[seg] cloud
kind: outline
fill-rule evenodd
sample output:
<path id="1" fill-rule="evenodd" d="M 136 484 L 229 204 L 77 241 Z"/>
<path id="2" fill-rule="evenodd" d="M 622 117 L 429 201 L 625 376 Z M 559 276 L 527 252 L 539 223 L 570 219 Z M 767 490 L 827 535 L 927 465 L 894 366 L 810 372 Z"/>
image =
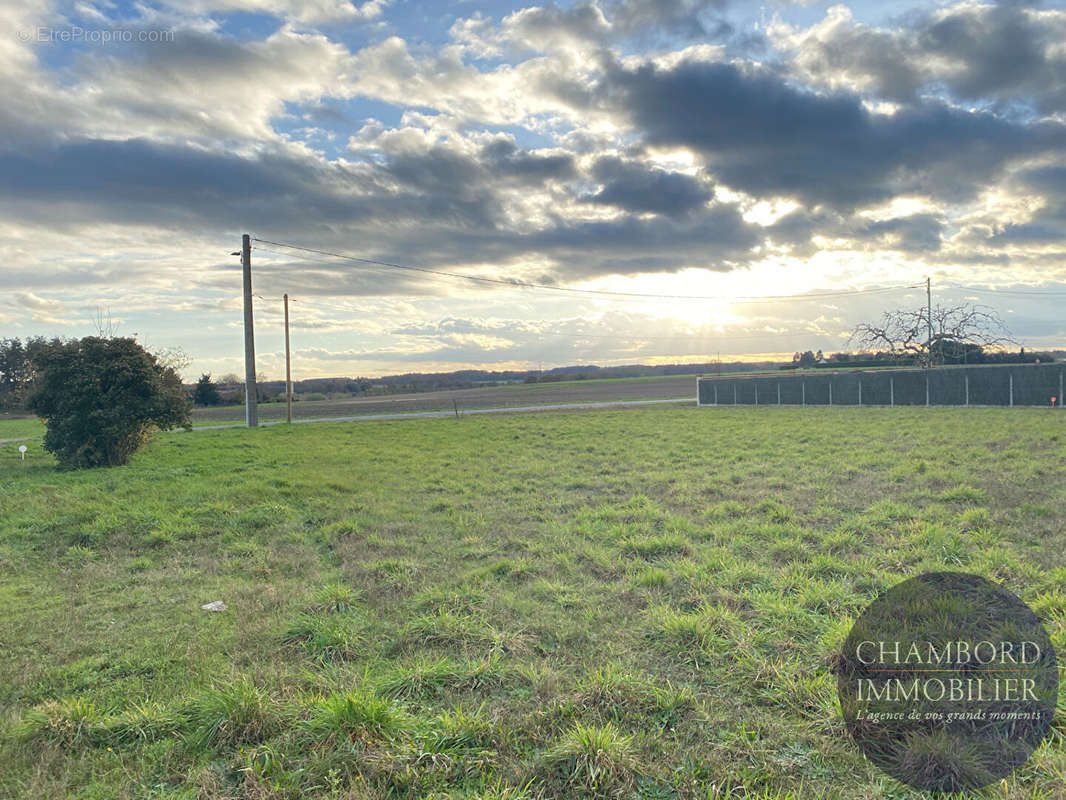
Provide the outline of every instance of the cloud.
<path id="1" fill-rule="evenodd" d="M 703 182 L 689 175 L 653 168 L 639 162 L 626 161 L 610 155 L 599 159 L 592 165 L 591 176 L 602 185 L 598 191 L 584 198 L 589 202 L 612 206 L 631 212 L 663 214 L 667 216 L 680 216 L 705 206 L 713 196 L 713 190 Z"/>
<path id="2" fill-rule="evenodd" d="M 659 30 L 687 39 L 692 39 L 723 36 L 733 32 L 733 26 L 717 13 L 728 5 L 728 0 L 617 0 L 611 7 L 614 24 L 620 31 L 630 34 Z"/>
<path id="3" fill-rule="evenodd" d="M 17 306 L 33 311 L 37 311 L 46 312 L 54 314 L 63 312 L 65 308 L 64 304 L 60 302 L 43 298 L 31 292 L 16 292 L 11 296 Z"/>
<path id="4" fill-rule="evenodd" d="M 1016 192 L 1029 198 L 1033 207 L 1027 218 L 1016 220 L 991 219 L 987 224 L 972 232 L 977 243 L 1000 249 L 1007 247 L 1041 248 L 1049 246 L 1061 249 L 1066 233 L 1066 167 L 1056 165 L 1033 168 L 1021 171 L 1011 181 Z M 1061 261 L 1061 253 L 1053 251 L 1048 254 L 1050 260 Z"/>
<path id="5" fill-rule="evenodd" d="M 176 32 L 174 41 L 164 45 L 142 46 L 120 56 L 106 51 L 91 53 L 79 61 L 75 94 L 84 96 L 91 91 L 93 105 L 105 112 L 83 123 L 88 134 L 128 138 L 141 135 L 163 140 L 194 138 L 205 140 L 268 140 L 278 138 L 271 123 L 284 112 L 285 103 L 313 102 L 329 96 L 351 96 L 348 86 L 350 54 L 345 47 L 319 34 L 299 33 L 285 26 L 260 42 L 236 43 L 218 35 L 188 30 Z"/>
<path id="6" fill-rule="evenodd" d="M 42 297 L 32 292 L 13 292 L 8 299 L 8 305 L 12 312 L 10 319 L 24 321 L 27 316 L 34 322 L 42 325 L 66 327 L 83 324 L 88 320 L 72 317 L 66 303 L 56 300 Z"/>
<path id="7" fill-rule="evenodd" d="M 634 65 L 612 62 L 590 91 L 559 94 L 594 113 L 608 114 L 633 127 L 646 145 L 689 148 L 703 156 L 707 169 L 719 182 L 756 196 L 789 196 L 810 204 L 847 209 L 882 202 L 897 194 L 918 193 L 951 202 L 970 201 L 987 183 L 997 180 L 1011 162 L 1062 151 L 1066 144 L 1066 125 L 1050 122 L 1027 125 L 986 112 L 967 112 L 934 100 L 887 116 L 868 111 L 857 96 L 845 92 L 823 95 L 796 88 L 766 68 L 700 60 L 685 60 L 665 69 L 649 62 Z"/>
<path id="8" fill-rule="evenodd" d="M 1060 9 L 1042 10 L 1017 3 L 982 5 L 963 3 L 945 9 L 913 15 L 897 28 L 875 27 L 856 22 L 846 6 L 831 7 L 823 21 L 801 31 L 781 26 L 771 27 L 771 37 L 780 48 L 791 53 L 794 69 L 806 80 L 823 85 L 854 88 L 898 102 L 917 103 L 923 94 L 945 89 L 960 100 L 1012 105 L 1028 105 L 1043 114 L 1066 110 L 1066 51 L 1061 44 L 1066 38 L 1066 13 Z"/>
<path id="9" fill-rule="evenodd" d="M 184 0 L 180 4 L 171 2 L 173 8 L 183 13 L 191 13 L 203 15 L 236 11 L 250 13 L 266 13 L 284 20 L 309 25 L 343 23 L 364 23 L 380 19 L 392 0 L 370 0 L 360 3 L 349 0 Z"/>
<path id="10" fill-rule="evenodd" d="M 683 40 L 724 38 L 733 33 L 733 27 L 719 13 L 727 5 L 726 0 L 608 0 L 601 2 L 583 0 L 572 5 L 561 6 L 551 2 L 514 11 L 496 25 L 481 15 L 456 22 L 450 31 L 454 39 L 480 57 L 498 56 L 506 51 L 520 52 L 557 53 L 563 51 L 586 52 L 629 40 L 657 41 L 670 38 Z"/>
<path id="11" fill-rule="evenodd" d="M 444 138 L 376 137 L 360 144 L 374 154 L 356 161 L 331 162 L 295 146 L 277 145 L 246 155 L 148 141 L 77 140 L 25 154 L 0 151 L 0 208 L 9 219 L 68 229 L 104 224 L 130 226 L 179 225 L 218 231 L 254 230 L 345 250 L 356 240 L 360 251 L 383 260 L 419 265 L 457 265 L 473 260 L 498 267 L 534 257 L 543 265 L 538 276 L 516 275 L 519 279 L 563 280 L 609 273 L 672 271 L 686 265 L 705 264 L 716 270 L 747 262 L 760 240 L 733 205 L 706 207 L 712 192 L 693 177 L 652 168 L 634 160 L 598 159 L 589 176 L 603 186 L 589 197 L 578 194 L 583 179 L 574 156 L 562 150 L 526 150 L 504 135 Z M 351 290 L 351 264 L 336 262 L 303 267 L 303 283 L 320 289 Z M 363 282 L 372 292 L 411 290 L 409 279 Z M 611 217 L 588 213 L 590 205 L 609 206 L 622 213 Z M 661 215 L 655 219 L 638 218 L 649 211 Z"/>

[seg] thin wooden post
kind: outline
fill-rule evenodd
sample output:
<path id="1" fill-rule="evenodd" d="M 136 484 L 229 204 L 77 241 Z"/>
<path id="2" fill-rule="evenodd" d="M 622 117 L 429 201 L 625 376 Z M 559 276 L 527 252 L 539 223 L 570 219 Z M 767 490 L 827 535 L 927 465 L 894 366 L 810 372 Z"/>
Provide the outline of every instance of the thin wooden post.
<path id="1" fill-rule="evenodd" d="M 969 407 L 970 403 L 969 380 L 968 375 L 965 375 L 965 406 Z"/>
<path id="2" fill-rule="evenodd" d="M 930 384 L 929 379 L 927 374 L 925 381 L 926 393 L 926 402 L 925 404 L 927 407 L 930 406 Z"/>
<path id="3" fill-rule="evenodd" d="M 805 407 L 806 403 L 805 388 L 805 382 L 801 382 L 802 405 Z"/>
<path id="4" fill-rule="evenodd" d="M 1013 374 L 1009 372 L 1009 394 L 1010 392 L 1009 403 L 1010 407 L 1014 407 L 1014 387 Z"/>
<path id="5" fill-rule="evenodd" d="M 894 407 L 894 377 L 890 376 L 890 407 Z"/>
<path id="6" fill-rule="evenodd" d="M 293 415 L 293 387 L 291 375 L 291 357 L 289 323 L 289 297 L 287 293 L 283 295 L 284 305 L 285 342 L 286 356 L 286 409 L 287 423 L 291 424 Z"/>
<path id="7" fill-rule="evenodd" d="M 927 313 L 928 335 L 928 366 L 931 367 L 933 363 L 933 324 L 931 302 L 931 278 L 927 277 L 926 281 L 927 297 Z"/>
<path id="8" fill-rule="evenodd" d="M 777 385 L 777 403 L 780 407 L 781 403 L 781 387 L 779 382 Z"/>
<path id="9" fill-rule="evenodd" d="M 245 353 L 245 391 L 246 423 L 249 428 L 258 426 L 257 391 L 255 363 L 251 269 L 251 255 L 250 234 L 243 234 L 242 241 L 243 301 Z"/>
<path id="10" fill-rule="evenodd" d="M 862 404 L 862 384 L 861 379 L 858 382 L 858 404 L 861 408 Z"/>
<path id="11" fill-rule="evenodd" d="M 829 400 L 828 405 L 831 406 L 833 405 L 833 385 L 831 381 L 828 385 L 828 398 Z"/>

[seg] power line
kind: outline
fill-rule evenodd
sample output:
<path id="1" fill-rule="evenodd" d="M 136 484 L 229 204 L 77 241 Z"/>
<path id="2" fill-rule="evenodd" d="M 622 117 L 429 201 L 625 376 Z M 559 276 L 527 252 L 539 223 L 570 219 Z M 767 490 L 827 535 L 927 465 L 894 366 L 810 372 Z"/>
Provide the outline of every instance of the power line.
<path id="1" fill-rule="evenodd" d="M 650 335 L 622 332 L 607 334 L 588 333 L 575 331 L 557 331 L 511 328 L 502 328 L 491 330 L 478 331 L 470 330 L 444 330 L 414 333 L 401 330 L 388 331 L 388 335 L 428 338 L 437 338 L 450 335 L 509 336 L 522 335 L 563 337 L 576 340 L 597 339 L 620 341 L 711 342 L 732 341 L 772 338 L 821 337 L 832 337 L 836 335 L 832 332 L 822 331 L 807 331 L 789 332 L 773 331 L 737 336 L 726 336 L 715 334 L 681 334 L 670 336 Z M 316 301 L 301 300 L 290 296 L 289 303 L 300 301 L 305 307 L 334 309 L 350 313 L 360 313 L 356 310 Z M 273 298 L 266 298 L 256 295 L 260 300 L 273 300 Z"/>
<path id="2" fill-rule="evenodd" d="M 1032 291 L 1013 289 L 999 289 L 991 287 L 977 287 L 958 284 L 948 284 L 946 288 L 968 291 L 985 294 L 1004 295 L 1035 297 L 1061 297 L 1066 296 L 1066 292 L 1058 292 L 1042 290 L 1036 290 Z"/>
<path id="3" fill-rule="evenodd" d="M 253 238 L 257 242 L 264 244 L 361 263 L 394 269 L 398 269 L 519 289 L 533 289 L 596 295 L 671 300 L 703 300 L 745 302 L 755 303 L 806 300 L 822 300 L 848 296 L 874 294 L 920 288 L 923 284 L 840 291 L 827 293 L 811 293 L 802 295 L 728 296 L 676 295 L 584 289 L 465 274 L 363 258 L 319 249 Z"/>
<path id="4" fill-rule="evenodd" d="M 459 335 L 481 335 L 488 336 L 514 334 L 531 334 L 537 336 L 556 336 L 577 339 L 605 339 L 617 341 L 709 341 L 713 342 L 783 337 L 812 336 L 833 337 L 834 333 L 809 331 L 795 332 L 769 332 L 740 336 L 697 335 L 689 334 L 674 336 L 649 336 L 638 334 L 619 333 L 615 334 L 590 334 L 571 331 L 545 331 L 533 330 L 525 331 L 513 329 L 501 329 L 494 331 L 441 331 L 429 333 L 408 333 L 393 331 L 392 335 L 433 338 L 452 334 Z"/>
<path id="5" fill-rule="evenodd" d="M 812 300 L 826 301 L 841 297 L 881 294 L 928 287 L 928 278 L 925 283 L 828 292 L 815 292 L 799 295 L 731 296 L 678 295 L 586 289 L 467 274 L 365 258 L 331 251 L 251 237 L 259 245 L 255 249 L 283 256 L 293 251 L 305 254 L 304 259 L 319 263 L 335 265 L 336 259 L 363 264 L 375 268 L 415 272 L 441 278 L 462 280 L 516 289 L 533 289 L 596 296 L 666 300 L 696 300 L 747 303 L 773 303 Z M 737 336 L 698 335 L 655 336 L 621 333 L 602 334 L 567 331 L 521 330 L 513 328 L 481 331 L 439 331 L 420 333 L 389 332 L 394 335 L 430 338 L 452 335 L 518 336 L 527 335 L 561 337 L 579 341 L 593 339 L 638 342 L 712 342 L 809 337 L 834 337 L 835 333 L 823 331 L 766 332 Z M 1039 291 L 1003 290 L 948 284 L 946 288 L 992 294 L 1012 294 L 1032 296 L 1053 296 L 1058 293 Z M 361 311 L 313 297 L 309 299 L 287 298 L 311 307 L 327 308 L 358 315 Z M 261 300 L 275 300 L 256 295 Z"/>
<path id="6" fill-rule="evenodd" d="M 716 334 L 682 334 L 670 336 L 649 335 L 623 332 L 608 334 L 601 334 L 572 331 L 557 331 L 509 328 L 479 331 L 463 330 L 447 330 L 413 333 L 400 330 L 387 331 L 389 335 L 423 338 L 437 338 L 450 335 L 508 336 L 519 335 L 548 336 L 568 338 L 576 340 L 591 339 L 598 339 L 619 341 L 710 342 L 733 341 L 772 338 L 820 337 L 834 337 L 836 333 L 825 331 L 809 331 L 787 332 L 773 331 L 737 336 L 724 336 Z M 317 301 L 310 301 L 289 296 L 290 303 L 299 301 L 305 306 L 338 310 L 350 313 L 360 313 L 356 310 Z M 275 300 L 255 295 L 262 300 Z M 281 297 L 276 300 L 281 303 Z"/>

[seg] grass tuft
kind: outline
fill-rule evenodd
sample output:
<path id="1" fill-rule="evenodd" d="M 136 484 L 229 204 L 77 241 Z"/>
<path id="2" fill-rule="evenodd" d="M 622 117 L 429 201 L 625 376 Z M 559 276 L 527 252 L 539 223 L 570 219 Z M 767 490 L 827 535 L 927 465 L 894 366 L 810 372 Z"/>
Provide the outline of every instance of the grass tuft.
<path id="1" fill-rule="evenodd" d="M 304 724 L 304 729 L 315 738 L 332 740 L 338 738 L 367 741 L 391 739 L 411 729 L 411 724 L 404 712 L 390 701 L 366 689 L 356 689 L 319 698 L 313 702 L 309 719 Z"/>
<path id="2" fill-rule="evenodd" d="M 560 784 L 565 794 L 598 798 L 627 797 L 633 792 L 639 773 L 633 738 L 620 732 L 609 722 L 603 726 L 587 726 L 579 723 L 554 747 L 545 755 L 545 765 L 551 777 L 548 781 Z"/>
<path id="3" fill-rule="evenodd" d="M 325 661 L 354 658 L 361 652 L 364 645 L 364 639 L 359 629 L 360 620 L 348 615 L 303 613 L 286 630 L 281 637 L 283 642 L 298 645 L 311 657 Z"/>
<path id="4" fill-rule="evenodd" d="M 70 697 L 47 701 L 25 712 L 16 728 L 22 739 L 29 741 L 47 742 L 66 747 L 80 747 L 97 744 L 105 738 L 104 716 L 90 699 L 80 697 Z"/>
<path id="5" fill-rule="evenodd" d="M 336 581 L 325 586 L 315 594 L 313 610 L 328 613 L 340 613 L 348 611 L 354 608 L 358 600 L 356 591 L 350 586 Z"/>
<path id="6" fill-rule="evenodd" d="M 263 741 L 280 730 L 291 717 L 291 710 L 275 700 L 264 690 L 258 687 L 244 676 L 231 683 L 204 691 L 187 706 L 189 744 L 200 749 L 224 749 L 243 744 L 251 744 Z"/>

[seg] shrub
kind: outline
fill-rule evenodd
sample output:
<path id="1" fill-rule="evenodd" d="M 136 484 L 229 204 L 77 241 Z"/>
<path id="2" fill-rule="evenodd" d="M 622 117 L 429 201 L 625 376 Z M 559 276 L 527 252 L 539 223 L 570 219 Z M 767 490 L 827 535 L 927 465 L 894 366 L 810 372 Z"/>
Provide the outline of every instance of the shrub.
<path id="1" fill-rule="evenodd" d="M 82 468 L 125 464 L 144 441 L 153 426 L 163 429 L 189 425 L 188 407 L 179 377 L 173 369 L 160 365 L 154 357 L 131 338 L 86 338 L 47 347 L 37 357 L 38 385 L 28 404 L 48 425 L 43 446 L 55 455 L 62 467 Z"/>
<path id="2" fill-rule="evenodd" d="M 196 405 L 205 406 L 221 405 L 222 398 L 214 381 L 212 381 L 210 373 L 206 373 L 201 375 L 194 389 L 193 396 L 193 401 Z"/>

